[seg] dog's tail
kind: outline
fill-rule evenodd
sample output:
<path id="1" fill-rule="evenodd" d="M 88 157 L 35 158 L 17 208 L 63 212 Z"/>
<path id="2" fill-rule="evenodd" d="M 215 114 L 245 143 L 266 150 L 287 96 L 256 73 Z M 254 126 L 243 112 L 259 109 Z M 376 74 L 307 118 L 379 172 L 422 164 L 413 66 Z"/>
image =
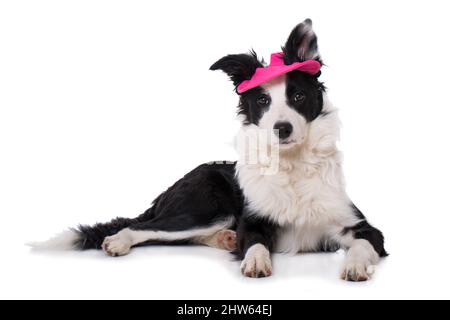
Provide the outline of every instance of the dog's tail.
<path id="1" fill-rule="evenodd" d="M 122 218 L 117 218 L 108 223 L 99 223 L 92 226 L 81 225 L 77 228 L 72 228 L 61 233 L 46 241 L 28 243 L 32 248 L 46 250 L 77 250 L 100 249 L 105 237 L 111 236 L 128 227 L 132 224 L 139 222 L 139 218 L 134 219 Z"/>

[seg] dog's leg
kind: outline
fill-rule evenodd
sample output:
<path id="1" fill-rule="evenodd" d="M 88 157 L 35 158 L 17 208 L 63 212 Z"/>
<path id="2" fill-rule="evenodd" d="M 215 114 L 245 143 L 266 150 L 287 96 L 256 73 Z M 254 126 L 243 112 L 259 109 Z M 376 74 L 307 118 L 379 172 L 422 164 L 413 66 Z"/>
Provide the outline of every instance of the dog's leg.
<path id="1" fill-rule="evenodd" d="M 236 236 L 236 232 L 228 229 L 223 229 L 210 236 L 197 238 L 195 243 L 201 244 L 212 247 L 222 249 L 229 251 L 234 251 L 237 247 Z"/>
<path id="2" fill-rule="evenodd" d="M 342 271 L 341 278 L 348 281 L 366 281 L 370 278 L 374 271 L 374 266 L 379 262 L 380 258 L 388 256 L 384 248 L 384 238 L 381 232 L 369 224 L 364 218 L 361 222 L 354 226 L 349 228 L 345 228 L 341 235 L 339 241 L 344 248 L 348 249 L 344 267 Z M 362 218 L 363 214 L 359 214 Z"/>
<path id="3" fill-rule="evenodd" d="M 165 231 L 162 226 L 151 222 L 147 222 L 136 224 L 124 229 L 116 234 L 105 238 L 102 247 L 106 254 L 113 257 L 125 255 L 129 253 L 132 247 L 149 241 L 157 243 L 162 242 L 164 243 L 186 241 L 190 243 L 198 243 L 200 239 L 204 239 L 220 233 L 228 228 L 232 225 L 233 221 L 230 217 L 230 219 L 215 223 L 210 226 L 195 228 L 189 230 L 171 231 Z"/>
<path id="4" fill-rule="evenodd" d="M 274 246 L 275 240 L 276 226 L 256 218 L 242 217 L 238 225 L 237 231 L 238 247 L 237 252 L 243 260 L 241 264 L 241 271 L 244 276 L 254 278 L 267 277 L 272 275 L 272 271 L 271 252 Z"/>

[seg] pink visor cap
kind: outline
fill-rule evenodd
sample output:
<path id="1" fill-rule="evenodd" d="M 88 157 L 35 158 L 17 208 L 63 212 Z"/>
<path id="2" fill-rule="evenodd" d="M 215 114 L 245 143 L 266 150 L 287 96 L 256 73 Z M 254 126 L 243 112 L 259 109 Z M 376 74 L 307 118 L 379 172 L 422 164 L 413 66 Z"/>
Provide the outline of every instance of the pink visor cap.
<path id="1" fill-rule="evenodd" d="M 270 65 L 266 67 L 261 68 L 257 68 L 255 73 L 250 80 L 243 81 L 237 88 L 237 92 L 240 94 L 259 86 L 264 83 L 268 82 L 280 76 L 288 73 L 292 71 L 296 70 L 312 75 L 316 75 L 320 71 L 321 65 L 318 61 L 314 60 L 309 60 L 302 62 L 296 62 L 289 65 L 285 65 L 283 58 L 283 53 L 273 53 L 271 57 Z"/>

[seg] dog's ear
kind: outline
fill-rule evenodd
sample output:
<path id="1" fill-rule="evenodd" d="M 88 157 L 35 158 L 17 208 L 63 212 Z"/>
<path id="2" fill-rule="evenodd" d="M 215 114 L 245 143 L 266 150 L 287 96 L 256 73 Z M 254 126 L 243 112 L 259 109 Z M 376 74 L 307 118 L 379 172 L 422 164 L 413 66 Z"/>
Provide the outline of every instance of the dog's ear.
<path id="1" fill-rule="evenodd" d="M 285 64 L 291 64 L 297 62 L 302 62 L 308 60 L 316 60 L 322 63 L 319 54 L 317 41 L 317 37 L 313 30 L 312 26 L 312 22 L 310 19 L 306 19 L 305 21 L 297 25 L 292 31 L 284 47 L 282 48 L 284 53 L 284 60 Z"/>
<path id="2" fill-rule="evenodd" d="M 240 54 L 228 55 L 220 59 L 211 66 L 209 70 L 221 70 L 225 72 L 230 78 L 234 85 L 236 87 L 245 80 L 249 80 L 254 74 L 257 68 L 263 67 L 263 63 L 259 60 L 255 52 L 251 51 L 250 53 L 246 54 Z"/>

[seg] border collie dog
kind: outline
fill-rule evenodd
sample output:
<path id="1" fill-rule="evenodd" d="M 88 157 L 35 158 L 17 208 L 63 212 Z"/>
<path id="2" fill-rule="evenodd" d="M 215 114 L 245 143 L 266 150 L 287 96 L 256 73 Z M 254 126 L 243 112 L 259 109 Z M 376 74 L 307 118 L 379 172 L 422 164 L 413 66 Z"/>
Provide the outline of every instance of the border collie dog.
<path id="1" fill-rule="evenodd" d="M 319 80 L 320 72 L 310 74 L 297 70 L 289 71 L 244 92 L 239 91 L 238 86 L 252 78 L 257 70 L 267 68 L 253 51 L 247 54 L 226 55 L 211 66 L 210 70 L 222 70 L 230 77 L 239 96 L 238 114 L 242 122 L 241 134 L 247 138 L 256 130 L 267 132 L 269 137 L 266 142 L 257 144 L 256 149 L 266 148 L 267 155 L 250 163 L 246 158 L 247 148 L 236 162 L 218 162 L 200 165 L 155 199 L 151 207 L 137 218 L 117 218 L 110 222 L 71 229 L 45 242 L 33 244 L 36 248 L 59 249 L 102 249 L 108 256 L 115 257 L 126 255 L 136 246 L 155 244 L 200 244 L 232 251 L 242 262 L 241 269 L 244 276 L 254 278 L 272 276 L 271 253 L 333 252 L 343 247 L 347 252 L 341 278 L 351 281 L 364 281 L 369 279 L 374 265 L 383 257 L 387 256 L 382 233 L 370 225 L 363 214 L 348 197 L 345 188 L 340 154 L 336 146 L 339 134 L 339 121 L 337 112 L 328 99 L 324 85 Z M 311 61 L 320 67 L 322 63 L 318 50 L 317 38 L 312 29 L 312 22 L 308 19 L 295 27 L 289 36 L 280 54 L 284 66 Z M 268 170 L 275 162 L 276 170 L 268 174 Z"/>

